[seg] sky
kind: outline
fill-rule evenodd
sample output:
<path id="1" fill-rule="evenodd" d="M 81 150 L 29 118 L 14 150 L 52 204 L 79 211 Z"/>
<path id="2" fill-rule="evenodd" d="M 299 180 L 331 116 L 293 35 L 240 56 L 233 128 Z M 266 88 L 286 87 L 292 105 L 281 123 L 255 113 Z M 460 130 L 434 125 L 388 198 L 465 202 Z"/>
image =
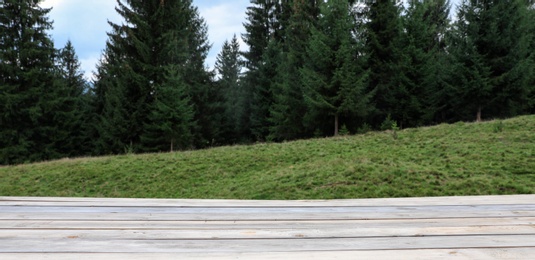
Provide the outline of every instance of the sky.
<path id="1" fill-rule="evenodd" d="M 107 22 L 122 23 L 122 19 L 115 11 L 116 0 L 43 0 L 41 7 L 52 7 L 52 11 L 48 14 L 53 22 L 54 29 L 49 32 L 54 41 L 56 48 L 63 48 L 67 40 L 71 40 L 80 61 L 82 69 L 87 79 L 91 79 L 97 63 L 100 58 L 108 37 L 106 33 L 110 31 L 110 27 Z M 201 15 L 207 23 L 209 40 L 212 46 L 206 61 L 206 66 L 213 68 L 217 55 L 220 51 L 225 40 L 230 40 L 235 33 L 239 37 L 241 50 L 247 49 L 240 36 L 244 31 L 245 12 L 250 0 L 193 0 L 193 5 L 197 6 Z M 454 5 L 461 0 L 451 0 Z"/>
<path id="2" fill-rule="evenodd" d="M 53 22 L 54 29 L 48 32 L 52 37 L 56 48 L 62 48 L 68 40 L 72 42 L 86 78 L 91 79 L 97 63 L 100 58 L 108 37 L 106 33 L 111 30 L 107 20 L 117 23 L 122 23 L 122 19 L 115 11 L 116 0 L 44 0 L 40 6 L 48 8 L 52 7 L 49 17 Z M 204 18 L 208 26 L 208 36 L 212 47 L 206 61 L 206 66 L 213 68 L 217 55 L 220 51 L 225 40 L 230 40 L 235 33 L 241 41 L 240 35 L 245 31 L 242 24 L 245 20 L 245 14 L 246 8 L 249 4 L 249 0 L 193 0 L 193 4 L 199 8 L 200 15 Z M 242 50 L 247 46 L 240 42 Z"/>

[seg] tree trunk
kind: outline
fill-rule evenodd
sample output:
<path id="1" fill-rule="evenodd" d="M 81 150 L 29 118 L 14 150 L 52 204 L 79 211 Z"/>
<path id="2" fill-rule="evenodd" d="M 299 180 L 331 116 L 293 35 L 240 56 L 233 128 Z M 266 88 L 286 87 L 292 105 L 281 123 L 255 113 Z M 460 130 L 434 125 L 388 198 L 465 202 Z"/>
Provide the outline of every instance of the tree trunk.
<path id="1" fill-rule="evenodd" d="M 482 109 L 480 105 L 478 108 L 476 119 L 476 122 L 481 122 L 481 111 Z"/>
<path id="2" fill-rule="evenodd" d="M 171 140 L 170 148 L 170 152 L 173 152 L 174 146 L 174 139 Z"/>
<path id="3" fill-rule="evenodd" d="M 339 132 L 339 116 L 340 115 L 336 114 L 334 120 L 334 136 L 338 136 Z"/>

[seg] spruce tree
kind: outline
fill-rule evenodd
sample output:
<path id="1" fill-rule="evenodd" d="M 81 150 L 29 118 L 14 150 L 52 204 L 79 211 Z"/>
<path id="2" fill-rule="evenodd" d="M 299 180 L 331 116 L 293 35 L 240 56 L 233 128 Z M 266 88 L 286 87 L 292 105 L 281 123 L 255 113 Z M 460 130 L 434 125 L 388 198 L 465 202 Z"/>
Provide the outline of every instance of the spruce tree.
<path id="1" fill-rule="evenodd" d="M 528 10 L 524 0 L 497 1 L 473 1 L 464 0 L 459 8 L 458 13 L 458 20 L 455 24 L 453 39 L 454 45 L 451 49 L 457 60 L 456 82 L 459 87 L 456 91 L 459 101 L 457 110 L 462 111 L 461 118 L 465 120 L 475 117 L 478 122 L 484 117 L 494 117 L 513 116 L 523 113 L 529 109 L 531 101 L 530 96 L 533 90 L 531 83 L 533 78 L 533 65 L 531 44 L 533 40 L 533 33 L 529 29 L 532 23 L 529 19 Z"/>
<path id="2" fill-rule="evenodd" d="M 30 161 L 52 159 L 63 156 L 56 148 L 53 137 L 58 128 L 56 114 L 63 104 L 58 98 L 64 94 L 58 82 L 54 64 L 55 49 L 47 31 L 52 29 L 52 23 L 47 17 L 51 9 L 46 9 L 39 6 L 41 0 L 5 0 L 0 3 L 0 93 L 0 156 L 0 164 L 10 164 Z"/>
<path id="3" fill-rule="evenodd" d="M 291 1 L 259 0 L 251 0 L 252 6 L 248 7 L 246 22 L 244 25 L 246 33 L 242 35 L 244 42 L 249 46 L 248 50 L 242 54 L 245 59 L 245 67 L 247 70 L 244 80 L 244 86 L 246 102 L 245 113 L 248 114 L 249 121 L 246 125 L 246 129 L 250 129 L 250 135 L 253 140 L 265 140 L 269 133 L 270 125 L 270 109 L 273 104 L 273 97 L 272 88 L 278 79 L 278 65 L 281 61 L 281 54 L 283 50 L 286 39 L 285 30 L 288 25 L 288 20 L 291 15 Z"/>
<path id="4" fill-rule="evenodd" d="M 57 66 L 60 80 L 60 84 L 64 89 L 64 95 L 58 98 L 64 100 L 63 107 L 58 113 L 59 122 L 58 131 L 55 136 L 59 144 L 57 149 L 66 155 L 73 156 L 86 155 L 91 153 L 92 149 L 92 140 L 89 138 L 91 111 L 89 106 L 90 98 L 88 91 L 88 84 L 84 78 L 81 66 L 71 41 L 69 39 L 64 48 L 59 50 L 57 57 Z"/>
<path id="5" fill-rule="evenodd" d="M 241 73 L 243 61 L 241 59 L 238 40 L 235 34 L 230 42 L 225 40 L 221 51 L 218 55 L 216 60 L 215 67 L 219 76 L 218 87 L 223 96 L 223 100 L 222 109 L 224 110 L 224 114 L 222 122 L 222 135 L 226 137 L 227 143 L 234 143 L 239 142 L 245 132 L 244 125 L 245 116 L 244 111 L 244 94 L 242 88 L 241 77 Z"/>
<path id="6" fill-rule="evenodd" d="M 280 82 L 280 76 L 278 73 L 278 67 L 282 60 L 282 48 L 280 43 L 273 39 L 268 44 L 262 58 L 262 62 L 257 71 L 247 74 L 248 77 L 255 76 L 254 83 L 256 84 L 248 87 L 253 87 L 250 99 L 250 114 L 249 118 L 250 122 L 250 131 L 255 141 L 264 141 L 269 134 L 271 124 L 270 121 L 270 109 L 273 103 L 273 94 L 272 89 L 274 85 Z M 248 85 L 252 83 L 252 81 L 247 81 Z"/>
<path id="7" fill-rule="evenodd" d="M 402 49 L 407 58 L 403 67 L 406 81 L 408 100 L 404 113 L 404 127 L 429 124 L 435 121 L 443 99 L 444 91 L 451 88 L 449 81 L 451 67 L 447 57 L 445 37 L 450 25 L 449 16 L 450 4 L 448 0 L 414 0 L 410 2 L 403 20 L 404 32 Z"/>
<path id="8" fill-rule="evenodd" d="M 370 70 L 369 87 L 369 91 L 375 92 L 373 103 L 376 109 L 375 113 L 371 117 L 373 125 L 378 126 L 389 114 L 395 120 L 403 120 L 404 116 L 403 113 L 408 101 L 407 97 L 408 95 L 402 67 L 406 59 L 402 49 L 402 25 L 400 15 L 401 7 L 396 4 L 396 1 L 388 0 L 376 0 L 371 3 L 365 14 L 366 24 L 365 30 L 367 62 L 367 66 Z"/>
<path id="9" fill-rule="evenodd" d="M 155 152 L 181 150 L 187 149 L 192 146 L 192 133 L 194 112 L 190 103 L 187 86 L 178 73 L 177 67 L 169 66 L 166 77 L 169 79 L 161 86 L 155 86 L 154 104 L 148 119 L 145 130 L 141 137 L 142 142 L 145 144 L 147 151 Z"/>
<path id="10" fill-rule="evenodd" d="M 163 134 L 167 139 L 161 139 L 157 145 L 154 138 L 150 138 L 163 122 L 162 120 L 173 120 L 181 113 L 186 113 L 181 121 L 185 126 L 175 126 L 172 121 L 173 129 L 181 129 L 192 128 L 188 131 L 194 134 L 194 139 L 209 139 L 206 128 L 210 127 L 209 121 L 210 112 L 206 107 L 209 101 L 206 97 L 211 93 L 210 74 L 203 68 L 208 49 L 205 23 L 190 0 L 144 1 L 118 1 L 117 12 L 128 22 L 123 24 L 109 23 L 112 28 L 102 60 L 99 66 L 95 91 L 97 95 L 96 110 L 100 112 L 101 118 L 98 129 L 101 137 L 99 153 L 118 153 L 126 149 L 136 151 L 152 151 L 168 147 L 176 142 L 181 144 L 192 143 L 196 140 L 178 140 L 176 132 Z M 190 110 L 185 106 L 191 106 L 194 112 L 194 119 L 202 128 L 193 128 L 190 120 L 186 120 Z M 162 97 L 162 92 L 181 99 L 172 101 Z M 171 113 L 168 115 L 157 115 L 153 113 Z M 173 112 L 166 110 L 168 108 L 176 108 Z M 190 136 L 187 132 L 184 136 Z"/>
<path id="11" fill-rule="evenodd" d="M 303 118 L 306 115 L 307 107 L 304 101 L 303 86 L 299 70 L 302 68 L 306 58 L 306 49 L 311 33 L 311 29 L 315 24 L 319 14 L 318 1 L 314 1 L 294 0 L 292 6 L 292 12 L 285 31 L 286 39 L 282 47 L 283 51 L 277 70 L 280 80 L 272 85 L 273 99 L 273 103 L 270 109 L 270 135 L 269 139 L 276 140 L 290 140 L 307 136 L 310 132 L 304 124 Z"/>
<path id="12" fill-rule="evenodd" d="M 220 118 L 222 117 L 222 112 L 217 102 L 223 99 L 213 81 L 214 76 L 213 71 L 208 71 L 205 65 L 206 58 L 211 47 L 212 47 L 208 40 L 208 28 L 204 19 L 201 17 L 197 7 L 193 6 L 191 0 L 182 0 L 184 7 L 185 18 L 187 18 L 181 26 L 182 33 L 181 37 L 185 38 L 176 37 L 177 41 L 181 39 L 186 39 L 185 58 L 176 61 L 181 69 L 180 74 L 187 84 L 194 112 L 194 119 L 195 125 L 192 131 L 194 146 L 200 148 L 221 144 L 215 142 L 222 139 L 219 127 Z"/>
<path id="13" fill-rule="evenodd" d="M 369 110 L 369 103 L 370 96 L 365 89 L 368 76 L 368 72 L 362 68 L 362 60 L 353 31 L 355 24 L 355 16 L 347 0 L 332 0 L 321 5 L 321 12 L 317 28 L 313 28 L 307 51 L 307 61 L 301 72 L 304 88 L 305 99 L 309 106 L 310 113 L 317 114 L 326 114 L 331 118 L 335 136 L 338 134 L 341 123 L 340 116 L 354 116 L 365 117 Z"/>
<path id="14" fill-rule="evenodd" d="M 264 96 L 264 94 L 270 94 L 264 92 L 265 83 L 261 82 L 259 72 L 260 68 L 263 64 L 264 53 L 267 49 L 270 38 L 275 29 L 273 12 L 275 8 L 275 1 L 267 0 L 251 0 L 251 6 L 248 7 L 246 13 L 246 21 L 244 24 L 245 32 L 242 36 L 244 43 L 248 45 L 248 50 L 242 54 L 247 71 L 245 75 L 243 88 L 245 101 L 244 111 L 247 119 L 245 123 L 245 129 L 249 129 L 247 135 L 252 139 L 258 138 L 262 140 L 265 133 L 256 129 L 266 123 L 263 119 L 262 107 L 269 107 L 269 104 L 258 103 L 271 100 L 270 96 Z"/>

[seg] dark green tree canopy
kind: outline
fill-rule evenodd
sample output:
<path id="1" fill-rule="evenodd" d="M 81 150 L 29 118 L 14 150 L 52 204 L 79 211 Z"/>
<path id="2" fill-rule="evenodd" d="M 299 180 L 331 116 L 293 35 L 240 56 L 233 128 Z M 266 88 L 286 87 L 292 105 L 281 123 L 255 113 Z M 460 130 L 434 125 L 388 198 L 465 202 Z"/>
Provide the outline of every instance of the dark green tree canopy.
<path id="1" fill-rule="evenodd" d="M 205 100 L 211 75 L 204 69 L 204 62 L 210 46 L 207 42 L 207 29 L 204 21 L 190 0 L 180 0 L 124 1 L 118 0 L 116 10 L 126 21 L 122 24 L 109 23 L 112 28 L 102 62 L 98 70 L 97 93 L 102 97 L 97 97 L 102 103 L 100 131 L 102 138 L 101 146 L 102 152 L 119 152 L 126 147 L 141 151 L 154 151 L 154 142 L 144 143 L 142 137 L 149 128 L 153 131 L 158 128 L 150 125 L 166 123 L 161 121 L 167 117 L 154 115 L 154 110 L 166 113 L 165 107 L 172 108 L 171 102 L 177 106 L 177 110 L 189 115 L 191 108 L 194 112 L 194 119 L 205 126 L 206 118 L 209 114 L 206 108 L 209 101 Z M 171 137 L 166 143 L 194 143 L 189 133 L 184 134 L 185 139 L 178 141 L 175 133 L 161 135 Z M 168 93 L 184 102 L 179 104 L 167 98 L 163 98 L 159 92 Z M 171 127 L 171 129 L 187 129 L 191 130 L 193 120 L 184 120 L 185 127 Z M 203 138 L 205 128 L 194 131 L 199 134 L 194 138 Z M 166 88 L 178 88 L 181 93 L 177 92 Z M 161 144 L 156 147 L 169 147 L 169 145 Z M 171 121 L 180 114 L 166 119 Z M 157 95 L 161 97 L 156 101 Z"/>
<path id="2" fill-rule="evenodd" d="M 28 161 L 57 158 L 61 155 L 55 150 L 53 142 L 50 138 L 53 134 L 55 127 L 52 121 L 58 104 L 54 102 L 57 97 L 54 60 L 55 50 L 52 42 L 48 35 L 48 31 L 52 29 L 52 23 L 47 16 L 51 9 L 40 8 L 38 0 L 5 0 L 0 3 L 0 126 L 0 163 L 5 164 L 17 163 Z"/>

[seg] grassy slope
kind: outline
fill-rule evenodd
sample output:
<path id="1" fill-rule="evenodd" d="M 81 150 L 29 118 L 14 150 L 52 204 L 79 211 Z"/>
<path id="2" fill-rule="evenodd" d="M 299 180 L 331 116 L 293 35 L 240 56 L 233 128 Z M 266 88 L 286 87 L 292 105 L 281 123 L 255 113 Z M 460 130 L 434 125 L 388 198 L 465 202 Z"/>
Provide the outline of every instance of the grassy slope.
<path id="1" fill-rule="evenodd" d="M 224 147 L 199 151 L 75 159 L 0 168 L 0 196 L 79 196 L 104 197 L 193 198 L 270 199 L 314 199 L 464 195 L 535 193 L 535 116 L 526 116 L 503 121 L 495 121 L 477 124 L 460 123 L 399 131 L 397 141 L 390 132 L 370 133 L 363 135 L 301 141 L 278 144 Z"/>

